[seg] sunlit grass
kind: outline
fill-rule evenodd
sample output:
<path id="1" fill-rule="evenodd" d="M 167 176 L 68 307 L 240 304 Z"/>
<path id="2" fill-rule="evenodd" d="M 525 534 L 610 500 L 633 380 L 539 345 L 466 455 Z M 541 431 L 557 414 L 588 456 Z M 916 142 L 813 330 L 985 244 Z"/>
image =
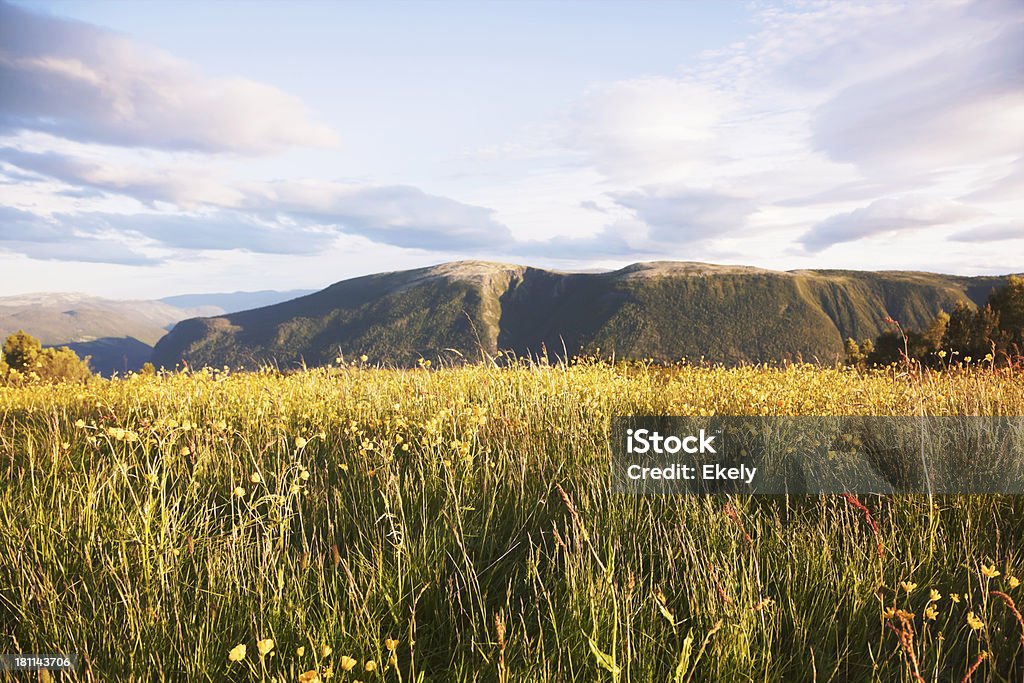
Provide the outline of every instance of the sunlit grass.
<path id="1" fill-rule="evenodd" d="M 1019 377 L 989 369 L 910 376 L 887 370 L 867 374 L 805 366 L 733 369 L 600 364 L 392 370 L 369 367 L 364 358 L 352 365 L 293 374 L 204 372 L 91 383 L 0 387 L 0 652 L 79 652 L 81 679 L 457 681 L 960 680 L 974 665 L 973 680 L 1018 680 L 1024 652 L 1019 612 L 1024 564 L 1024 511 L 1013 497 L 777 498 L 634 497 L 612 493 L 608 440 L 611 416 L 622 414 L 1024 414 L 1024 385 Z"/>

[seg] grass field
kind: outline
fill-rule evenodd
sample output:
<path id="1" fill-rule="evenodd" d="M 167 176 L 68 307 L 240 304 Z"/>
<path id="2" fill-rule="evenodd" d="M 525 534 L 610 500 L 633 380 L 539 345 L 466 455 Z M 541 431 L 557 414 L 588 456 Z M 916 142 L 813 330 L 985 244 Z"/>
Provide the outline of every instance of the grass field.
<path id="1" fill-rule="evenodd" d="M 66 385 L 0 387 L 0 652 L 78 652 L 80 680 L 487 681 L 1021 681 L 1024 677 L 1024 627 L 1013 605 L 1024 597 L 1024 509 L 1014 497 L 640 497 L 612 493 L 607 432 L 615 414 L 1024 414 L 1024 382 L 1008 373 L 980 370 L 910 376 L 793 366 L 781 369 L 573 365 L 391 370 L 357 364 L 287 375 L 207 372 Z"/>

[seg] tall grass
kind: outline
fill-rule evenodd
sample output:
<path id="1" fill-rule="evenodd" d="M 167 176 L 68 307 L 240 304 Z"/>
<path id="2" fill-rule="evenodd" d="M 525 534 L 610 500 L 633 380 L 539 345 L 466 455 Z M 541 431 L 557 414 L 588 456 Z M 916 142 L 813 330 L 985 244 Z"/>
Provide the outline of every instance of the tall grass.
<path id="1" fill-rule="evenodd" d="M 640 497 L 612 493 L 608 441 L 610 417 L 617 414 L 1024 414 L 1022 380 L 993 370 L 953 371 L 920 377 L 811 368 L 704 368 L 598 364 L 393 370 L 357 364 L 293 374 L 204 372 L 72 385 L 0 387 L 0 651 L 80 653 L 80 680 L 303 680 L 472 681 L 811 681 L 1022 680 L 1024 637 L 1010 604 L 1024 602 L 1024 510 L 1014 497 L 802 497 L 798 498 Z M 247 654 L 233 662 L 228 653 L 243 643 Z"/>

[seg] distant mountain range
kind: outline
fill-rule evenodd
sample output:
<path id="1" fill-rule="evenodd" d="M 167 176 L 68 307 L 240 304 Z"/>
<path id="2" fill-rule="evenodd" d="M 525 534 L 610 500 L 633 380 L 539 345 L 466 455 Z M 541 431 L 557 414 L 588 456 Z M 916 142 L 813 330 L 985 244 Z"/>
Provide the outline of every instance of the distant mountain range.
<path id="1" fill-rule="evenodd" d="M 306 294 L 308 289 L 288 292 L 273 291 L 183 295 L 160 300 L 112 300 L 76 293 L 45 293 L 0 297 L 0 341 L 19 329 L 38 337 L 45 346 L 68 346 L 81 356 L 91 356 L 91 367 L 104 375 L 138 369 L 150 358 L 153 346 L 179 320 L 197 316 L 214 316 L 254 307 L 276 303 Z"/>
<path id="2" fill-rule="evenodd" d="M 420 358 L 477 359 L 506 349 L 522 355 L 570 356 L 580 352 L 670 361 L 684 358 L 729 363 L 805 359 L 830 363 L 842 356 L 844 339 L 875 337 L 886 328 L 886 316 L 900 321 L 905 328 L 924 328 L 939 310 L 949 310 L 959 302 L 983 303 L 991 290 L 1006 281 L 1001 277 L 966 277 L 914 272 L 872 272 L 829 270 L 776 271 L 685 262 L 642 263 L 605 273 L 564 273 L 517 265 L 469 261 L 345 280 L 318 292 L 252 310 L 184 320 L 158 342 L 153 352 L 153 363 L 172 369 L 184 360 L 193 366 L 255 366 L 271 362 L 283 368 L 329 364 L 340 354 L 350 357 L 365 353 L 374 361 L 410 366 Z"/>
<path id="3" fill-rule="evenodd" d="M 213 307 L 221 309 L 220 313 L 229 313 L 272 305 L 312 293 L 317 290 L 291 290 L 287 291 L 264 290 L 251 292 L 189 294 L 166 297 L 158 301 L 180 308 Z"/>

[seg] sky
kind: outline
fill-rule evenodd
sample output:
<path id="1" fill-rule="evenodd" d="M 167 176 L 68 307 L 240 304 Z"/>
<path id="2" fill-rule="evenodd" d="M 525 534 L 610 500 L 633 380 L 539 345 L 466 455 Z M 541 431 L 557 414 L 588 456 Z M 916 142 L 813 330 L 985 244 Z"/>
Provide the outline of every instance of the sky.
<path id="1" fill-rule="evenodd" d="M 115 298 L 152 298 L 190 292 L 318 288 L 349 277 L 463 259 L 483 259 L 565 270 L 605 270 L 640 261 L 680 260 L 789 269 L 921 270 L 968 275 L 1024 272 L 1024 3 L 1014 0 L 905 2 L 552 1 L 242 2 L 0 1 L 0 295 L 42 291 L 77 291 Z"/>

